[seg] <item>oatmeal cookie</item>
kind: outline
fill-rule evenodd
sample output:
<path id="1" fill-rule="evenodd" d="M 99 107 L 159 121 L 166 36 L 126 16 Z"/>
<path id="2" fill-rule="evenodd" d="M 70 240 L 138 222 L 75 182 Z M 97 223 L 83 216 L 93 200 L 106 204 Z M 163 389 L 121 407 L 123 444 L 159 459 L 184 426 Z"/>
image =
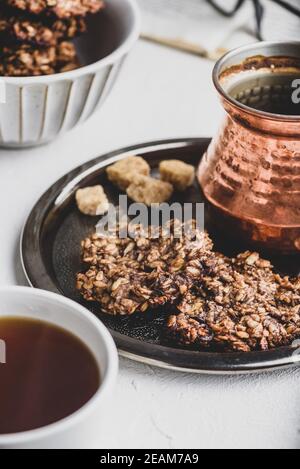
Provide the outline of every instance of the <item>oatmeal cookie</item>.
<path id="1" fill-rule="evenodd" d="M 58 18 L 71 18 L 75 16 L 83 17 L 90 13 L 93 14 L 101 10 L 104 6 L 104 2 L 101 0 L 4 0 L 5 4 L 10 7 L 18 9 L 30 14 L 50 16 L 55 16 Z"/>
<path id="2" fill-rule="evenodd" d="M 202 346 L 203 324 L 211 339 L 211 345 L 220 346 L 225 350 L 247 352 L 253 350 L 265 350 L 289 344 L 300 335 L 300 279 L 284 278 L 275 273 L 269 261 L 261 259 L 257 253 L 246 252 L 232 259 L 218 255 L 218 260 L 214 264 L 213 257 L 204 261 L 204 274 L 199 282 L 193 283 L 193 287 L 178 305 L 179 316 L 173 315 L 169 318 L 167 326 L 170 337 L 176 342 L 193 347 Z M 196 328 L 197 322 L 201 323 L 201 328 Z"/>
<path id="3" fill-rule="evenodd" d="M 213 245 L 208 235 L 191 223 L 188 231 L 180 223 L 174 222 L 159 228 L 150 227 L 146 229 L 138 225 L 128 226 L 130 235 L 124 238 L 120 237 L 118 232 L 111 236 L 93 235 L 82 242 L 82 260 L 87 266 L 87 271 L 77 274 L 77 288 L 86 300 L 98 302 L 102 311 L 112 315 L 128 315 L 141 312 L 164 305 L 173 314 L 168 318 L 166 328 L 167 336 L 173 343 L 197 350 L 208 349 L 245 352 L 257 350 L 266 350 L 290 344 L 295 339 L 300 337 L 300 278 L 283 277 L 276 273 L 270 262 L 261 258 L 258 253 L 248 251 L 233 258 L 227 257 L 213 250 Z M 181 236 L 177 236 L 180 228 Z"/>
<path id="4" fill-rule="evenodd" d="M 30 45 L 10 46 L 4 46 L 0 52 L 0 76 L 32 76 L 45 75 L 67 71 L 78 67 L 78 62 L 74 45 L 68 42 L 61 42 L 57 47 L 39 48 L 34 48 Z"/>
<path id="5" fill-rule="evenodd" d="M 205 323 L 204 321 L 197 317 L 191 317 L 183 313 L 176 315 L 172 315 L 168 320 L 168 325 L 167 323 L 169 337 L 181 345 L 188 346 L 197 346 L 201 348 L 206 347 L 212 342 L 213 337 L 213 333 Z"/>
<path id="6" fill-rule="evenodd" d="M 80 18 L 72 18 L 64 20 L 59 19 L 52 21 L 40 21 L 35 18 L 29 18 L 25 16 L 17 16 L 6 11 L 0 11 L 0 39 L 7 44 L 14 43 L 20 43 L 41 46 L 51 46 L 56 45 L 60 40 L 71 39 L 81 34 L 86 31 L 86 25 L 84 20 Z"/>
<path id="7" fill-rule="evenodd" d="M 77 288 L 85 299 L 89 301 L 97 301 L 104 312 L 114 315 L 128 315 L 138 312 L 143 312 L 150 308 L 167 304 L 171 305 L 177 302 L 181 296 L 189 290 L 197 273 L 195 269 L 185 276 L 185 271 L 194 268 L 191 264 L 194 256 L 204 254 L 212 248 L 212 244 L 207 234 L 195 228 L 183 234 L 181 238 L 177 238 L 177 233 L 169 231 L 174 225 L 168 228 L 168 236 L 163 236 L 163 229 L 160 228 L 160 236 L 154 239 L 143 236 L 144 230 L 140 225 L 130 229 L 132 237 L 122 238 L 118 236 L 102 236 L 95 234 L 82 242 L 82 260 L 89 267 L 87 271 L 77 275 Z"/>

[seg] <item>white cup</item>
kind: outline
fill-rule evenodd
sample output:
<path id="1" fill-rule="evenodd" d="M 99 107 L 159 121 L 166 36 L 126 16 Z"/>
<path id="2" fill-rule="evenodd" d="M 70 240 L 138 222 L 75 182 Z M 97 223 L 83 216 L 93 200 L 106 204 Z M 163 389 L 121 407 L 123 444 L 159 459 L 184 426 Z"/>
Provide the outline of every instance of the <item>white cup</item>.
<path id="1" fill-rule="evenodd" d="M 23 287 L 0 287 L 0 317 L 21 317 L 42 320 L 65 329 L 72 333 L 83 341 L 92 352 L 98 364 L 101 376 L 101 384 L 95 395 L 81 408 L 70 416 L 50 425 L 41 428 L 19 433 L 4 435 L 0 435 L 0 449 L 34 449 L 87 448 L 92 447 L 96 436 L 101 441 L 101 433 L 106 430 L 100 426 L 104 420 L 107 398 L 112 395 L 112 391 L 116 380 L 118 368 L 118 356 L 116 347 L 111 336 L 103 324 L 84 307 L 64 297 L 45 291 Z"/>

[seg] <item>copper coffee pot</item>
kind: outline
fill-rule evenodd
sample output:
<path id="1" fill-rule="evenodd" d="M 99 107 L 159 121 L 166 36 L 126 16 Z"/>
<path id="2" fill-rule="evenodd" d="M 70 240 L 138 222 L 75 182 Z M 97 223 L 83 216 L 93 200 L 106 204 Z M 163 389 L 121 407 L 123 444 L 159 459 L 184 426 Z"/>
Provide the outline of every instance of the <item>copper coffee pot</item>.
<path id="1" fill-rule="evenodd" d="M 258 43 L 235 50 L 226 55 L 216 64 L 213 74 L 214 84 L 220 96 L 226 115 L 218 135 L 214 138 L 199 166 L 198 177 L 201 187 L 213 213 L 213 218 L 219 227 L 231 236 L 237 236 L 258 247 L 283 253 L 300 253 L 300 104 L 296 104 L 300 95 L 297 90 L 300 86 L 300 67 L 300 43 Z"/>

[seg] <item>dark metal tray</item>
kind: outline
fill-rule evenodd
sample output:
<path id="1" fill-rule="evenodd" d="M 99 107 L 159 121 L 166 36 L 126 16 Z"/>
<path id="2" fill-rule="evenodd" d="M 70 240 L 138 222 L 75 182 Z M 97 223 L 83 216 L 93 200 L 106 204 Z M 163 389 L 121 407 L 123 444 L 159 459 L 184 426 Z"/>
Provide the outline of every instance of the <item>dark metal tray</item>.
<path id="1" fill-rule="evenodd" d="M 295 348 L 285 347 L 265 352 L 235 353 L 220 353 L 192 351 L 171 346 L 163 341 L 161 331 L 165 318 L 163 312 L 156 314 L 150 313 L 119 318 L 109 316 L 100 312 L 94 303 L 84 302 L 75 289 L 75 274 L 82 269 L 80 258 L 80 241 L 95 229 L 96 220 L 92 217 L 87 217 L 81 214 L 76 207 L 74 195 L 78 188 L 99 183 L 103 185 L 111 202 L 116 203 L 120 192 L 106 180 L 105 168 L 128 152 L 142 155 L 149 162 L 154 172 L 162 159 L 175 158 L 196 165 L 208 146 L 210 139 L 186 139 L 154 142 L 123 149 L 99 157 L 75 169 L 55 183 L 41 198 L 34 207 L 25 225 L 21 242 L 21 256 L 25 273 L 31 286 L 62 294 L 84 305 L 108 327 L 122 355 L 146 363 L 169 368 L 202 373 L 224 373 L 249 372 L 277 368 L 295 364 Z M 248 247 L 239 245 L 237 241 L 226 240 L 222 234 L 215 232 L 213 223 L 206 209 L 206 227 L 214 240 L 217 248 L 228 255 Z M 176 201 L 184 202 L 189 201 L 200 202 L 204 200 L 196 181 L 194 186 Z"/>

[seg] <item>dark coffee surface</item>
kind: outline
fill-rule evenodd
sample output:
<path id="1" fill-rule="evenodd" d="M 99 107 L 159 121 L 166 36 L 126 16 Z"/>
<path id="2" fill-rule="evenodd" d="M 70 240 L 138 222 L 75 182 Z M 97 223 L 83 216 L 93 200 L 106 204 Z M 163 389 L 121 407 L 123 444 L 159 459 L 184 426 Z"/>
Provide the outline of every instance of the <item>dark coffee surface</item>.
<path id="1" fill-rule="evenodd" d="M 300 77 L 300 72 L 293 74 L 285 74 L 281 75 L 277 73 L 273 75 L 269 74 L 243 81 L 232 88 L 229 92 L 231 96 L 242 104 L 246 105 L 254 109 L 269 113 L 290 116 L 295 116 L 300 115 L 300 91 L 297 90 L 297 84 Z"/>
<path id="2" fill-rule="evenodd" d="M 6 343 L 6 363 L 0 363 L 0 434 L 13 433 L 35 429 L 56 422 L 78 410 L 95 394 L 100 384 L 99 370 L 95 359 L 86 345 L 73 335 L 62 329 L 45 322 L 21 318 L 0 318 L 0 339 Z"/>

